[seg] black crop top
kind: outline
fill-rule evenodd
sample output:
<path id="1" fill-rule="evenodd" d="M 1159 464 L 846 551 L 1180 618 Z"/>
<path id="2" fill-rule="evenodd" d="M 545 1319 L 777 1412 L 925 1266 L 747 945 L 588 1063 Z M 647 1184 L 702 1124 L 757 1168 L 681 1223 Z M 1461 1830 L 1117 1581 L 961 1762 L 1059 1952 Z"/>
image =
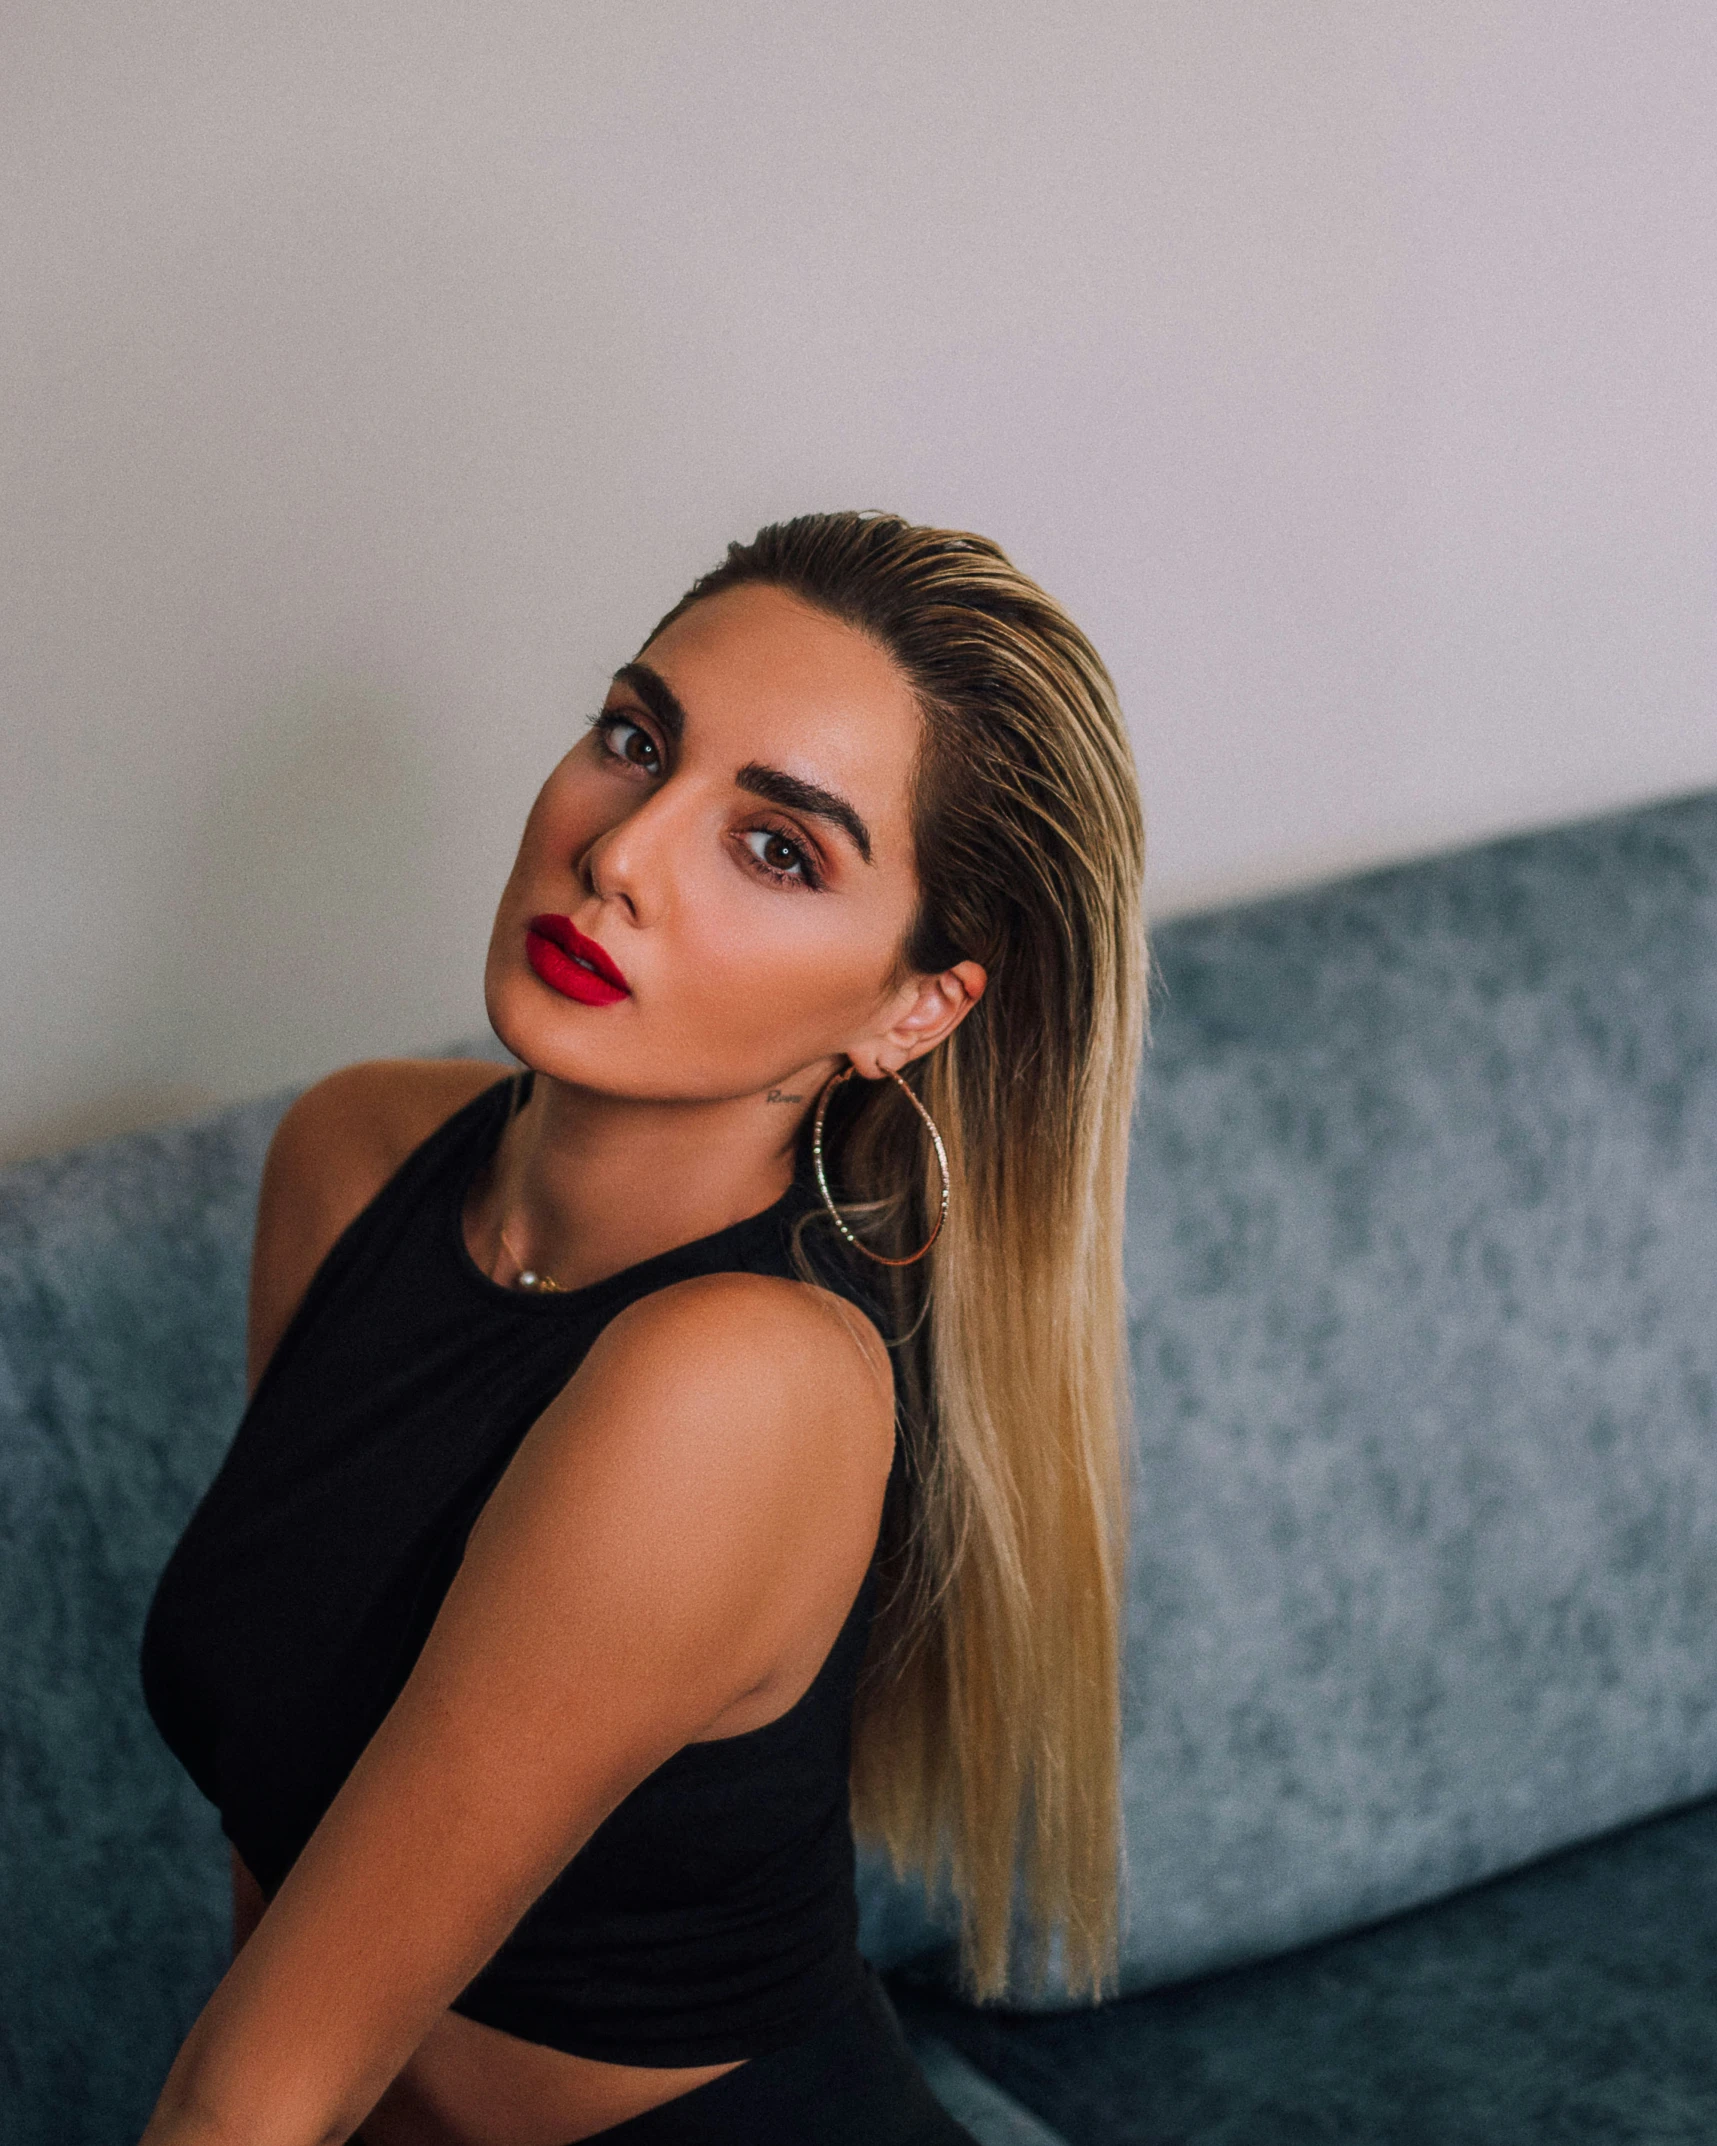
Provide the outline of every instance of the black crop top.
<path id="1" fill-rule="evenodd" d="M 469 1532 L 521 1440 L 613 1316 L 646 1293 L 698 1274 L 735 1270 L 788 1275 L 790 1225 L 814 1199 L 803 1142 L 793 1185 L 772 1208 L 579 1290 L 528 1294 L 493 1283 L 469 1256 L 461 1224 L 466 1192 L 501 1136 L 514 1084 L 503 1079 L 462 1108 L 416 1150 L 328 1253 L 267 1367 L 222 1464 L 162 1573 L 145 1623 L 141 1662 L 145 1699 L 161 1735 L 220 1814 L 224 1832 L 271 1898 L 407 1679 L 462 1557 Z M 781 1717 L 749 1733 L 685 1745 L 611 1812 L 452 2005 L 454 2010 L 528 2040 L 599 2059 L 667 2067 L 758 2056 L 811 2030 L 849 1999 L 861 1975 L 848 1792 L 852 1704 L 877 1585 L 876 1552 L 841 1631 L 808 1691 Z M 876 1317 L 877 1305 L 843 1258 L 818 1250 L 818 1276 Z M 888 1496 L 901 1489 L 899 1443 Z"/>

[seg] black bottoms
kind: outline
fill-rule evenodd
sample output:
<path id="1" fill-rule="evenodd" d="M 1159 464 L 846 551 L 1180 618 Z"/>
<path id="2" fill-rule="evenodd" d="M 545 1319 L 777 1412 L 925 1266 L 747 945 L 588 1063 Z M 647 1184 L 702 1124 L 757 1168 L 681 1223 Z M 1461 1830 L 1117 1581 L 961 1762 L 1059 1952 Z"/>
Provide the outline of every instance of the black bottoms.
<path id="1" fill-rule="evenodd" d="M 833 2021 L 796 2043 L 744 2062 L 735 2069 L 639 2115 L 592 2135 L 592 2140 L 623 2146 L 978 2146 L 971 2133 L 944 2110 L 933 2095 L 903 2035 L 897 2016 L 875 1970 L 866 1963 L 862 1994 Z"/>

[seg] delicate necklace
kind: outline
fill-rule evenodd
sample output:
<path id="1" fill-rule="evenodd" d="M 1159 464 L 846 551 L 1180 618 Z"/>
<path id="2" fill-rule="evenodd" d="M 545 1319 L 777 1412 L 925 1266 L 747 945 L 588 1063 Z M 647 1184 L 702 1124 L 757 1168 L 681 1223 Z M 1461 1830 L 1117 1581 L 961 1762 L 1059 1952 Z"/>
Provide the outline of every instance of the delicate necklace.
<path id="1" fill-rule="evenodd" d="M 522 1290 L 535 1293 L 565 1293 L 562 1285 L 548 1274 L 526 1267 L 507 1238 L 503 1227 L 499 1232 L 502 1246 L 514 1260 L 519 1270 L 514 1279 L 514 1286 Z"/>

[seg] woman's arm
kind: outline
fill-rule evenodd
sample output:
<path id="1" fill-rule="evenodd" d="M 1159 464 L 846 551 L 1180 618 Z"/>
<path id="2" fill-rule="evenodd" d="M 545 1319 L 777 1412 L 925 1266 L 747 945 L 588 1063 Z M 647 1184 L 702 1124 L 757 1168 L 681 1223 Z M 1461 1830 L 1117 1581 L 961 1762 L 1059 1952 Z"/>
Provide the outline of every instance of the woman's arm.
<path id="1" fill-rule="evenodd" d="M 813 1617 L 833 1636 L 862 1577 L 880 1513 L 892 1438 L 892 1399 L 881 1344 L 867 1328 L 868 1377 L 841 1305 L 795 1282 L 720 1274 L 649 1295 L 618 1317 L 522 1444 L 489 1502 L 410 1679 L 187 2038 L 144 2136 L 144 2146 L 327 2146 L 349 2138 L 434 2022 L 613 1807 L 662 1762 L 767 1679 Z"/>

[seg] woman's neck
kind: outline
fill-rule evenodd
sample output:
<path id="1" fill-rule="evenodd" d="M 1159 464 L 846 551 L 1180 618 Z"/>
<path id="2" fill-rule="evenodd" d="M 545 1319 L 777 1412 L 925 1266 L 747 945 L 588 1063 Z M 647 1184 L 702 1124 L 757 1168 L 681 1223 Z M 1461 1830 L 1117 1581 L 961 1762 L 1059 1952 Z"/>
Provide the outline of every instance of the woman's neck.
<path id="1" fill-rule="evenodd" d="M 466 1214 L 466 1235 L 474 1256 L 494 1278 L 510 1282 L 522 1267 L 550 1277 L 562 1289 L 580 1288 L 675 1246 L 697 1240 L 771 1206 L 789 1187 L 798 1132 L 812 1098 L 801 1092 L 705 1103 L 656 1103 L 600 1096 L 538 1074 L 526 1102 L 505 1125 L 491 1165 L 479 1178 Z"/>

